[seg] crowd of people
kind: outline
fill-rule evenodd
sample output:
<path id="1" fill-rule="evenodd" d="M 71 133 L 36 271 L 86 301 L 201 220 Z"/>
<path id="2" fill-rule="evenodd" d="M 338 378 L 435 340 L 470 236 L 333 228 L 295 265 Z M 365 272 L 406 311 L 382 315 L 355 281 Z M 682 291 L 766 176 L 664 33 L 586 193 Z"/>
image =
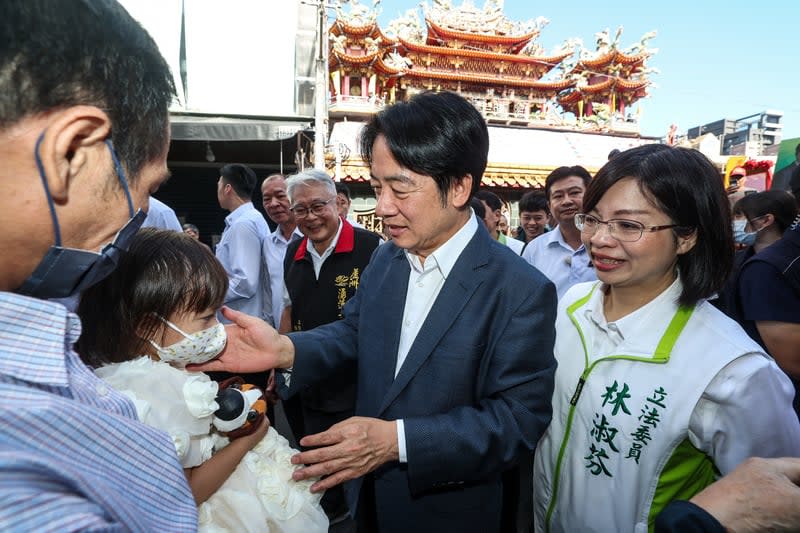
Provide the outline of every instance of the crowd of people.
<path id="1" fill-rule="evenodd" d="M 251 531 L 320 532 L 347 518 L 359 532 L 629 531 L 694 532 L 800 531 L 800 436 L 796 392 L 800 377 L 800 248 L 799 189 L 731 195 L 713 164 L 695 150 L 652 144 L 616 153 L 594 176 L 581 166 L 561 166 L 519 201 L 520 226 L 512 238 L 499 196 L 480 187 L 490 147 L 486 121 L 466 99 L 451 92 L 426 92 L 384 109 L 369 119 L 359 139 L 385 235 L 374 234 L 349 219 L 350 192 L 321 169 L 260 178 L 244 164 L 221 167 L 216 200 L 229 214 L 214 252 L 152 194 L 168 176 L 169 104 L 176 92 L 169 69 L 152 39 L 115 0 L 8 0 L 0 24 L 0 150 L 4 156 L 0 288 L 0 529 L 6 531 Z M 271 423 L 277 401 L 289 422 L 282 436 Z M 274 231 L 250 200 L 258 186 Z"/>

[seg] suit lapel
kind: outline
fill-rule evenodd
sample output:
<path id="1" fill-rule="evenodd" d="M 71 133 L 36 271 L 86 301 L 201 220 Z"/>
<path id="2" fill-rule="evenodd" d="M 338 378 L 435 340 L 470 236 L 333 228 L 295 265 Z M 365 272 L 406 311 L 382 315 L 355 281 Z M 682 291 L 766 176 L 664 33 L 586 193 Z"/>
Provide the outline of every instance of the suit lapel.
<path id="1" fill-rule="evenodd" d="M 380 408 L 378 416 L 383 412 L 407 385 L 449 329 L 484 278 L 478 269 L 488 263 L 488 248 L 489 236 L 479 228 L 453 267 L 412 345 L 400 371 L 388 389 Z M 395 357 L 391 358 L 396 367 L 396 355 L 399 342 L 400 328 L 403 317 L 402 310 L 399 316 L 394 316 L 397 322 L 393 346 Z M 404 300 L 406 296 L 408 277 L 406 273 L 405 288 L 400 296 Z M 399 308 L 404 307 L 404 301 Z"/>
<path id="2" fill-rule="evenodd" d="M 369 378 L 380 381 L 373 390 L 378 394 L 370 404 L 373 409 L 377 409 L 381 401 L 382 395 L 390 386 L 394 379 L 400 335 L 410 271 L 410 266 L 403 250 L 399 249 L 392 259 L 385 277 L 377 294 L 383 295 L 383 308 L 385 312 L 383 324 L 387 325 L 384 331 L 382 357 L 377 358 L 377 366 L 375 374 Z M 369 415 L 377 417 L 377 412 Z"/>

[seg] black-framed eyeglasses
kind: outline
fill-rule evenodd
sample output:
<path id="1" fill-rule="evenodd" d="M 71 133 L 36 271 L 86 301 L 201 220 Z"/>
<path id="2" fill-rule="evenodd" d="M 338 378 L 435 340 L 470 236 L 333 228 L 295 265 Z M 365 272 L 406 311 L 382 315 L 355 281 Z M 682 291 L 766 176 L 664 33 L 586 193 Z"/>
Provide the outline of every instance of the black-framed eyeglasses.
<path id="1" fill-rule="evenodd" d="M 653 226 L 647 226 L 637 221 L 621 219 L 614 219 L 606 221 L 601 220 L 591 215 L 585 214 L 576 214 L 574 218 L 576 227 L 584 234 L 592 236 L 597 232 L 601 225 L 607 225 L 610 236 L 622 242 L 635 242 L 641 239 L 645 232 L 654 232 L 673 228 L 682 227 L 677 224 Z"/>
<path id="2" fill-rule="evenodd" d="M 308 207 L 300 205 L 293 206 L 289 209 L 293 214 L 295 218 L 304 218 L 308 216 L 309 212 L 316 216 L 321 216 L 324 212 L 326 206 L 336 198 L 329 198 L 327 201 L 320 201 L 314 202 Z"/>

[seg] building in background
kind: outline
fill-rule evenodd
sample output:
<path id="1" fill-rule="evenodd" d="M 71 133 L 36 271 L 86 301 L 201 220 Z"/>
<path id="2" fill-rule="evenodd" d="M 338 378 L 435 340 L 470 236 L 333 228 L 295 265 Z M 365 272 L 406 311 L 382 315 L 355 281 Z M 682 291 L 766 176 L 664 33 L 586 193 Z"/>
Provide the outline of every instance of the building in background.
<path id="1" fill-rule="evenodd" d="M 782 123 L 783 111 L 767 110 L 762 112 L 737 119 L 721 119 L 704 125 L 691 128 L 686 132 L 690 141 L 709 133 L 714 135 L 720 142 L 720 154 L 727 155 L 743 155 L 751 157 L 766 155 L 776 155 L 782 136 Z"/>
<path id="2" fill-rule="evenodd" d="M 332 124 L 327 162 L 336 179 L 350 182 L 354 193 L 353 206 L 361 223 L 380 232 L 380 222 L 374 218 L 374 201 L 368 187 L 369 171 L 358 152 L 357 139 L 364 122 L 383 107 L 426 90 L 447 90 L 457 92 L 472 102 L 488 121 L 490 137 L 489 163 L 481 185 L 492 190 L 509 203 L 509 221 L 513 227 L 518 224 L 515 203 L 527 189 L 544 187 L 544 179 L 556 166 L 580 164 L 594 172 L 606 162 L 609 152 L 615 148 L 622 150 L 659 139 L 639 136 L 638 102 L 647 95 L 652 69 L 646 63 L 656 51 L 647 47 L 655 32 L 646 33 L 639 41 L 625 48 L 620 44 L 621 28 L 612 35 L 607 29 L 596 34 L 593 49 L 584 49 L 579 39 L 568 39 L 548 53 L 537 39 L 548 21 L 542 17 L 526 22 L 510 21 L 502 12 L 502 2 L 487 1 L 482 9 L 468 2 L 453 7 L 448 1 L 411 9 L 382 29 L 377 22 L 376 1 L 372 9 L 354 0 L 345 10 L 341 2 L 329 30 L 330 118 Z"/>
<path id="3" fill-rule="evenodd" d="M 517 225 L 515 202 L 526 190 L 543 186 L 544 179 L 555 166 L 580 164 L 593 171 L 604 164 L 611 149 L 624 149 L 660 140 L 638 134 L 639 101 L 647 95 L 652 69 L 647 64 L 656 51 L 647 47 L 655 32 L 624 48 L 620 42 L 621 32 L 599 31 L 587 49 L 579 39 L 568 39 L 547 52 L 538 41 L 546 19 L 517 22 L 504 17 L 502 2 L 488 0 L 481 9 L 466 1 L 459 6 L 439 1 L 411 10 L 382 29 L 377 22 L 377 5 L 333 0 L 334 22 L 326 24 L 327 11 L 317 2 L 245 0 L 224 3 L 175 0 L 120 0 L 155 39 L 173 71 L 179 97 L 171 109 L 172 137 L 168 161 L 173 178 L 155 195 L 173 207 L 182 221 L 196 224 L 207 243 L 213 245 L 224 225 L 224 212 L 212 201 L 220 166 L 230 162 L 246 163 L 262 178 L 274 172 L 291 173 L 313 164 L 316 139 L 323 139 L 325 164 L 337 180 L 349 181 L 354 194 L 353 207 L 366 227 L 381 230 L 373 215 L 374 199 L 368 186 L 369 172 L 359 154 L 356 141 L 363 123 L 385 105 L 408 98 L 423 90 L 452 90 L 465 96 L 481 111 L 489 124 L 491 143 L 488 168 L 482 183 L 510 204 L 509 223 Z M 320 90 L 317 61 L 320 56 L 328 60 L 321 79 L 327 81 L 329 91 L 321 107 L 315 97 Z M 322 110 L 323 120 L 316 123 L 327 135 L 315 135 L 315 118 Z"/>

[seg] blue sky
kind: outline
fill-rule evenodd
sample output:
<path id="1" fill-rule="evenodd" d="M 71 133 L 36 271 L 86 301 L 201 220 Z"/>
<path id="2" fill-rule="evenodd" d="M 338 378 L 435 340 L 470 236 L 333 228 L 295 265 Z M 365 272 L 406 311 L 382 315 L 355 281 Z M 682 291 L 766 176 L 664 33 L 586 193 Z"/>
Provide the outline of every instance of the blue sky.
<path id="1" fill-rule="evenodd" d="M 620 24 L 625 28 L 620 41 L 623 47 L 633 44 L 646 32 L 656 30 L 658 34 L 648 47 L 660 49 L 648 64 L 662 71 L 651 78 L 657 87 L 651 89 L 649 98 L 642 101 L 641 133 L 645 135 L 665 136 L 671 123 L 677 124 L 679 132 L 722 118 L 739 118 L 768 109 L 783 111 L 784 138 L 800 137 L 800 29 L 800 2 L 768 0 L 757 2 L 737 0 L 673 0 L 666 2 L 619 0 L 601 2 L 584 0 L 552 0 L 545 2 L 530 0 L 505 0 L 504 12 L 511 20 L 524 21 L 541 16 L 551 20 L 539 37 L 539 43 L 548 51 L 570 37 L 580 37 L 587 47 L 594 47 L 595 33 L 610 27 L 612 34 Z M 381 0 L 379 21 L 383 26 L 409 9 L 419 5 L 419 0 Z M 483 7 L 483 0 L 473 0 L 474 5 Z M 453 0 L 453 5 L 460 5 L 462 0 Z"/>

